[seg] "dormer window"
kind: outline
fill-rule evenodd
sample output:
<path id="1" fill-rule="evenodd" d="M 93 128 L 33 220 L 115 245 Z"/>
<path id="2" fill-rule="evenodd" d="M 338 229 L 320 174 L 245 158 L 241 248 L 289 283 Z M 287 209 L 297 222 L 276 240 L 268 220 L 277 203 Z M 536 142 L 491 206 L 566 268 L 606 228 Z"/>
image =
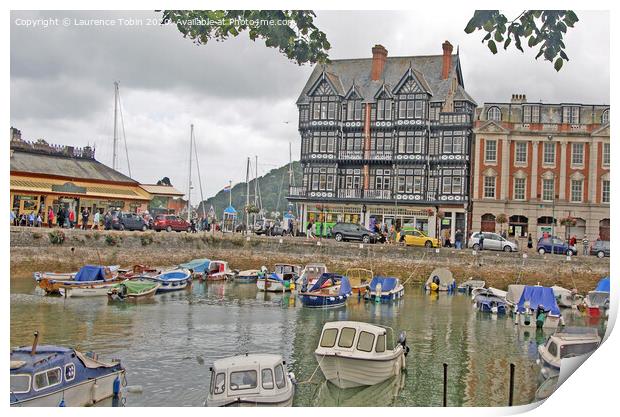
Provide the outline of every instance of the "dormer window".
<path id="1" fill-rule="evenodd" d="M 601 118 L 601 124 L 604 125 L 609 123 L 609 109 L 607 109 L 602 113 Z"/>
<path id="2" fill-rule="evenodd" d="M 540 123 L 540 106 L 536 105 L 524 105 L 523 108 L 523 123 Z"/>
<path id="3" fill-rule="evenodd" d="M 497 107 L 493 106 L 495 107 L 488 108 L 490 109 L 487 112 L 487 118 L 488 120 L 497 121 L 501 121 L 501 110 Z"/>
<path id="4" fill-rule="evenodd" d="M 563 123 L 568 124 L 579 124 L 580 122 L 580 107 L 578 106 L 563 106 Z"/>
<path id="5" fill-rule="evenodd" d="M 378 99 L 377 102 L 377 120 L 392 120 L 392 105 L 390 99 Z"/>
<path id="6" fill-rule="evenodd" d="M 361 100 L 357 99 L 353 100 L 350 100 L 347 104 L 347 120 L 362 120 L 362 104 Z"/>

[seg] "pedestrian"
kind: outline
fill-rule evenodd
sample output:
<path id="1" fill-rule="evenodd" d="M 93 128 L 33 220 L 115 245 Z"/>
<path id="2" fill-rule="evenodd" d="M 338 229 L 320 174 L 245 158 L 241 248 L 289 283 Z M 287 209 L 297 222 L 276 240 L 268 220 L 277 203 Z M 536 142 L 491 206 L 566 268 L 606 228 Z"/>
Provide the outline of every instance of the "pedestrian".
<path id="1" fill-rule="evenodd" d="M 445 247 L 451 247 L 450 233 L 450 229 L 447 228 L 443 230 L 444 244 Z"/>
<path id="2" fill-rule="evenodd" d="M 462 244 L 463 234 L 460 229 L 458 229 L 455 234 L 455 246 L 458 250 L 462 249 Z"/>
<path id="3" fill-rule="evenodd" d="M 396 229 L 394 224 L 392 224 L 390 228 L 390 244 L 391 244 L 395 243 L 396 239 L 396 235 L 397 235 Z"/>
<path id="4" fill-rule="evenodd" d="M 95 210 L 94 213 L 93 219 L 93 223 L 91 227 L 91 230 L 96 229 L 98 230 L 99 229 L 100 219 L 101 215 L 99 210 Z"/>
<path id="5" fill-rule="evenodd" d="M 312 220 L 310 220 L 307 225 L 306 236 L 307 239 L 315 239 L 315 237 L 312 232 L 313 224 Z"/>
<path id="6" fill-rule="evenodd" d="M 481 230 L 479 234 L 479 250 L 482 251 L 484 247 L 484 235 Z"/>
<path id="7" fill-rule="evenodd" d="M 532 249 L 533 247 L 533 240 L 531 234 L 532 233 L 528 233 L 527 245 L 528 249 Z"/>
<path id="8" fill-rule="evenodd" d="M 82 212 L 82 229 L 85 230 L 87 229 L 87 226 L 90 215 L 88 208 L 85 207 Z"/>
<path id="9" fill-rule="evenodd" d="M 63 208 L 60 205 L 56 214 L 57 226 L 61 228 L 64 226 Z"/>
<path id="10" fill-rule="evenodd" d="M 34 212 L 30 212 L 28 216 L 28 226 L 30 227 L 34 227 L 35 223 L 35 217 Z"/>
<path id="11" fill-rule="evenodd" d="M 112 219 L 110 211 L 107 211 L 105 215 L 104 216 L 104 230 L 110 230 L 112 225 Z"/>
<path id="12" fill-rule="evenodd" d="M 42 220 L 41 213 L 38 213 L 36 220 L 36 227 L 42 227 Z"/>
<path id="13" fill-rule="evenodd" d="M 72 208 L 70 209 L 69 210 L 69 228 L 73 229 L 76 221 L 75 212 L 73 208 Z"/>
<path id="14" fill-rule="evenodd" d="M 196 226 L 196 221 L 193 217 L 190 221 L 191 233 L 197 233 Z"/>
<path id="15" fill-rule="evenodd" d="M 53 227 L 54 219 L 54 212 L 52 208 L 50 206 L 47 214 L 48 219 L 48 227 L 51 228 Z"/>
<path id="16" fill-rule="evenodd" d="M 571 246 L 575 246 L 577 242 L 576 236 L 573 235 L 570 239 L 569 243 L 570 245 Z"/>
<path id="17" fill-rule="evenodd" d="M 10 217 L 11 225 L 15 226 L 13 225 L 15 225 L 16 216 L 14 210 L 11 210 L 10 215 Z"/>

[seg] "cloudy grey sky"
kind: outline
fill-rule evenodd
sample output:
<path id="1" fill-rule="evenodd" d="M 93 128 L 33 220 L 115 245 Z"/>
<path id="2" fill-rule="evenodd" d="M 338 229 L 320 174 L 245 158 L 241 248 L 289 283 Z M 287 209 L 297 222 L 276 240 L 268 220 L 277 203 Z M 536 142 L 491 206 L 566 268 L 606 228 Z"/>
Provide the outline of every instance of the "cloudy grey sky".
<path id="1" fill-rule="evenodd" d="M 173 26 L 147 26 L 148 19 L 158 19 L 160 15 L 154 12 L 12 12 L 11 17 L 11 125 L 20 129 L 26 139 L 44 138 L 53 143 L 78 145 L 96 144 L 97 159 L 111 166 L 113 119 L 113 81 L 119 80 L 131 168 L 134 179 L 150 184 L 167 175 L 178 189 L 187 192 L 189 134 L 190 124 L 194 123 L 205 198 L 218 191 L 231 180 L 235 183 L 245 179 L 245 160 L 247 156 L 259 155 L 259 174 L 288 162 L 288 142 L 293 142 L 293 159 L 299 158 L 296 99 L 312 69 L 309 65 L 299 66 L 289 61 L 275 49 L 265 47 L 263 41 L 251 42 L 244 33 L 240 38 L 198 46 L 183 38 Z M 607 12 L 577 12 L 580 20 L 564 39 L 570 60 L 558 74 L 548 62 L 534 60 L 535 51 L 500 50 L 495 57 L 481 41 L 481 34 L 466 35 L 462 30 L 471 14 L 458 10 L 452 13 L 439 10 L 435 12 L 376 12 L 317 12 L 316 24 L 326 33 L 332 46 L 331 59 L 370 57 L 372 45 L 382 43 L 392 56 L 440 54 L 442 41 L 447 40 L 459 47 L 466 89 L 480 103 L 487 101 L 507 101 L 512 93 L 525 93 L 530 101 L 610 103 L 609 16 Z M 27 28 L 16 23 L 16 19 L 51 18 L 134 18 L 143 20 L 144 26 L 84 27 L 71 25 L 67 27 Z M 124 151 L 121 147 L 119 163 L 122 171 L 127 172 Z"/>

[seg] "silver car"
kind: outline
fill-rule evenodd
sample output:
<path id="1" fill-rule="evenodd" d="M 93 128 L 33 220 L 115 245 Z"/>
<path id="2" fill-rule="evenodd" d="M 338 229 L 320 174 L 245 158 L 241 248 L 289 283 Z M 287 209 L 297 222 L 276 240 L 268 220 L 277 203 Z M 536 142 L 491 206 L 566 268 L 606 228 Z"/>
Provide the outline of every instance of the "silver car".
<path id="1" fill-rule="evenodd" d="M 488 232 L 482 232 L 484 236 L 483 246 L 483 250 L 495 250 L 507 252 L 518 251 L 518 245 L 504 238 L 500 235 L 496 233 Z M 480 250 L 480 245 L 479 241 L 481 232 L 476 232 L 469 238 L 468 246 L 476 250 Z"/>

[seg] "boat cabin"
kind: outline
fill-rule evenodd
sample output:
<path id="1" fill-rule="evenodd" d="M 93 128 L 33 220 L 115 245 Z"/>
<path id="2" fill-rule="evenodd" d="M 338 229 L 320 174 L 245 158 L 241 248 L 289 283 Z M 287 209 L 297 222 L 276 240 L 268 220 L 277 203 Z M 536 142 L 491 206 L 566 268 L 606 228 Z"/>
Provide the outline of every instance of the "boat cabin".
<path id="1" fill-rule="evenodd" d="M 578 356 L 591 353 L 599 346 L 601 339 L 598 334 L 597 329 L 591 328 L 576 327 L 574 328 L 567 328 L 550 336 L 544 346 L 539 346 L 539 354 L 542 367 L 541 371 L 542 375 L 546 378 L 552 377 L 559 372 L 562 359 Z"/>
<path id="2" fill-rule="evenodd" d="M 292 389 L 292 383 L 286 369 L 286 364 L 281 355 L 275 354 L 247 354 L 216 360 L 210 369 L 211 373 L 211 379 L 209 392 L 207 400 L 208 405 L 225 405 L 232 402 L 238 402 L 241 397 L 248 402 L 253 402 L 257 400 L 247 400 L 250 398 L 278 396 Z"/>
<path id="3" fill-rule="evenodd" d="M 356 354 L 378 354 L 385 353 L 388 348 L 387 343 L 387 329 L 385 328 L 366 323 L 349 321 L 327 322 L 323 328 L 317 351 L 322 350 L 334 350 L 344 352 L 350 352 Z"/>
<path id="4" fill-rule="evenodd" d="M 275 274 L 284 280 L 288 280 L 297 278 L 301 273 L 301 268 L 299 265 L 285 264 L 275 264 Z"/>

